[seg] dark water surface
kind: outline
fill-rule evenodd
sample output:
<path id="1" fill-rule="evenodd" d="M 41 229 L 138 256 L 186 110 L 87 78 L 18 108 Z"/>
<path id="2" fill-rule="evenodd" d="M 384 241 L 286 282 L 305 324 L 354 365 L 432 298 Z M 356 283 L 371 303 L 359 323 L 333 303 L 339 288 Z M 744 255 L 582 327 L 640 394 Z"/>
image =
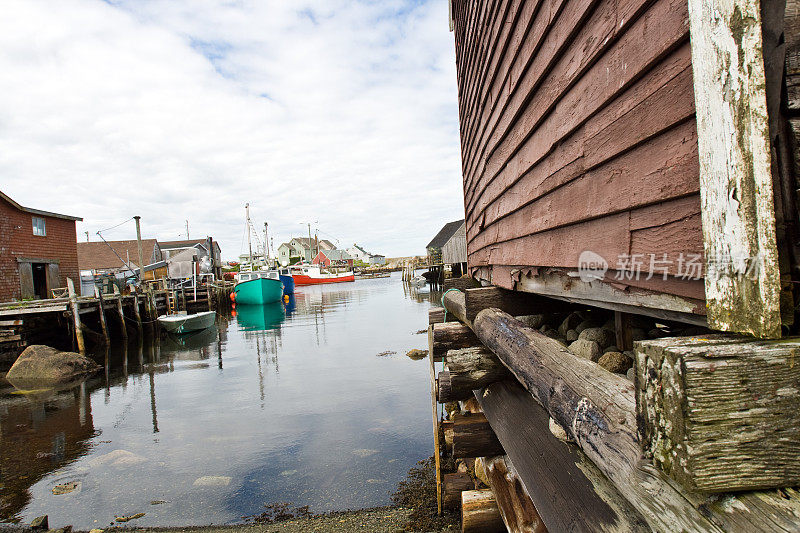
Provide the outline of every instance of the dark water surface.
<path id="1" fill-rule="evenodd" d="M 184 339 L 163 338 L 158 345 L 136 343 L 112 348 L 109 371 L 73 388 L 61 391 L 19 391 L 0 381 L 0 519 L 29 519 L 47 513 L 53 526 L 70 524 L 83 529 L 107 526 L 116 516 L 147 513 L 128 525 L 172 526 L 229 523 L 262 511 L 265 503 L 290 502 L 293 507 L 307 505 L 317 512 L 388 504 L 388 494 L 411 466 L 431 454 L 428 360 L 412 361 L 403 354 L 411 348 L 426 348 L 427 336 L 415 333 L 427 325 L 428 293 L 406 288 L 396 273 L 391 279 L 360 280 L 353 283 L 299 288 L 290 306 L 240 307 L 235 316 L 219 316 L 217 327 Z M 55 496 L 52 488 L 71 481 L 79 484 L 72 492 Z M 390 350 L 397 354 L 377 356 Z"/>

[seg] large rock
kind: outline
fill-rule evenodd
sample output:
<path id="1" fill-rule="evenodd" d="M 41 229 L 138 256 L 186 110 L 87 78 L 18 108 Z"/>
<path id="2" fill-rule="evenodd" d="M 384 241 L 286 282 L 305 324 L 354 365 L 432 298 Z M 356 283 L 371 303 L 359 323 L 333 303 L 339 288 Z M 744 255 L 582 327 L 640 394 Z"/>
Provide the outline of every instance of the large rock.
<path id="1" fill-rule="evenodd" d="M 31 345 L 22 352 L 7 374 L 6 379 L 13 384 L 56 384 L 68 382 L 85 375 L 98 371 L 101 367 L 91 360 L 82 355 L 72 352 L 62 352 L 50 347 L 42 345 Z"/>
<path id="2" fill-rule="evenodd" d="M 578 338 L 596 342 L 600 345 L 601 349 L 614 345 L 616 341 L 616 336 L 614 331 L 602 328 L 588 328 L 582 331 L 581 331 Z"/>
<path id="3" fill-rule="evenodd" d="M 602 354 L 602 351 L 597 342 L 579 338 L 579 339 L 570 344 L 568 348 L 571 352 L 578 356 L 592 361 L 597 362 Z"/>
<path id="4" fill-rule="evenodd" d="M 602 355 L 598 361 L 599 365 L 611 372 L 618 373 L 625 373 L 633 366 L 633 360 L 623 353 L 617 352 L 607 352 Z"/>

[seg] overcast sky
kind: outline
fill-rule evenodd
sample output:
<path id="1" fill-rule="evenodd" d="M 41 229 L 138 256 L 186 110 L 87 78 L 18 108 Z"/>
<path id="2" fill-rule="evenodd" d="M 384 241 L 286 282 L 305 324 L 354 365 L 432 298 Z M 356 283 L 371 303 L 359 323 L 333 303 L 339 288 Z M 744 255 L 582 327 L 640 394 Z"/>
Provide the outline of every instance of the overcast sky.
<path id="1" fill-rule="evenodd" d="M 24 206 L 82 216 L 78 240 L 137 215 L 142 215 L 143 236 L 169 240 L 185 238 L 187 218 L 192 239 L 211 235 L 221 242 L 224 258 L 234 258 L 244 250 L 244 203 L 250 202 L 253 221 L 260 229 L 267 220 L 276 245 L 294 235 L 308 235 L 303 222 L 316 222 L 321 238 L 338 239 L 340 248 L 358 242 L 371 251 L 391 256 L 419 254 L 444 223 L 463 218 L 453 35 L 448 30 L 447 1 L 379 0 L 368 2 L 337 0 L 169 1 L 3 0 L 0 36 L 0 189 Z M 103 233 L 107 239 L 135 238 L 133 222 Z"/>

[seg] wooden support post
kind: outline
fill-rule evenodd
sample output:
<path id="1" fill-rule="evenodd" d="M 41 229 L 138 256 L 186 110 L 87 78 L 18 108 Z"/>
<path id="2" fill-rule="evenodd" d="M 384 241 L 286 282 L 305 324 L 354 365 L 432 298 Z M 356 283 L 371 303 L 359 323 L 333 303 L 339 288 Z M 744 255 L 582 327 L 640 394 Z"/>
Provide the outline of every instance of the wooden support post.
<path id="1" fill-rule="evenodd" d="M 98 312 L 101 326 L 101 330 L 106 343 L 110 343 L 110 339 L 107 326 L 104 307 L 104 301 L 101 290 L 95 286 L 95 295 L 98 300 Z"/>
<path id="2" fill-rule="evenodd" d="M 502 518 L 493 494 L 490 489 L 481 490 L 463 491 L 461 494 L 462 499 L 461 503 L 462 511 L 462 533 L 502 533 L 506 531 Z"/>
<path id="3" fill-rule="evenodd" d="M 442 515 L 442 489 L 441 466 L 441 456 L 439 436 L 439 420 L 438 409 L 436 399 L 436 375 L 434 359 L 432 354 L 433 346 L 433 326 L 429 326 L 429 348 L 428 352 L 430 380 L 430 387 L 433 425 L 435 470 L 437 487 L 437 511 L 438 515 Z"/>
<path id="4" fill-rule="evenodd" d="M 482 414 L 466 413 L 468 414 L 455 414 L 453 421 L 453 456 L 457 458 L 469 458 L 500 455 L 505 453 L 502 446 L 493 431 L 486 417 Z"/>
<path id="5" fill-rule="evenodd" d="M 706 264 L 704 275 L 708 325 L 713 329 L 777 339 L 781 333 L 779 264 L 776 237 L 775 199 L 773 191 L 772 161 L 762 36 L 761 2 L 757 0 L 688 0 L 698 145 L 702 227 Z"/>
<path id="6" fill-rule="evenodd" d="M 77 298 L 74 287 L 74 284 L 71 278 L 67 278 L 67 282 L 68 294 L 73 317 L 73 324 L 75 332 L 75 336 L 78 350 L 80 354 L 86 354 L 83 332 L 81 325 L 80 315 L 79 311 Z"/>
<path id="7" fill-rule="evenodd" d="M 492 352 L 481 346 L 447 351 L 446 371 L 441 372 L 437 381 L 438 385 L 438 392 L 437 399 L 441 403 L 464 400 L 473 398 L 473 391 L 484 387 L 496 381 L 512 377 L 506 368 Z"/>
<path id="8" fill-rule="evenodd" d="M 211 292 L 211 288 L 209 283 L 206 283 L 206 289 L 207 301 L 208 309 L 209 311 L 213 309 L 212 302 Z"/>
<path id="9" fill-rule="evenodd" d="M 643 449 L 654 462 L 689 491 L 722 492 L 800 486 L 800 366 L 795 362 L 800 349 L 800 340 L 758 341 L 723 335 L 709 335 L 703 337 L 669 338 L 636 343 L 637 412 Z"/>
<path id="10" fill-rule="evenodd" d="M 143 326 L 141 316 L 138 295 L 133 293 L 133 308 L 135 319 L 136 319 L 139 336 L 141 338 L 143 334 Z"/>
<path id="11" fill-rule="evenodd" d="M 502 456 L 475 461 L 476 476 L 491 488 L 504 523 L 509 533 L 546 533 L 547 529 L 518 475 L 509 460 Z"/>
<path id="12" fill-rule="evenodd" d="M 117 286 L 115 284 L 114 290 L 116 298 L 116 306 L 117 312 L 120 322 L 121 329 L 121 333 L 123 340 L 127 342 L 128 338 L 127 327 L 122 302 L 122 297 Z"/>
<path id="13" fill-rule="evenodd" d="M 630 322 L 630 314 L 619 311 L 615 311 L 614 314 L 615 322 L 616 346 L 622 351 L 632 350 L 633 346 L 632 335 L 632 328 Z"/>
<path id="14" fill-rule="evenodd" d="M 429 330 L 432 334 L 433 357 L 437 361 L 441 361 L 447 352 L 451 350 L 478 346 L 480 342 L 470 328 L 457 322 L 448 322 L 431 325 Z"/>
<path id="15" fill-rule="evenodd" d="M 444 474 L 443 479 L 443 508 L 453 510 L 459 509 L 461 502 L 461 495 L 462 491 L 475 490 L 475 485 L 469 474 L 460 472 Z"/>

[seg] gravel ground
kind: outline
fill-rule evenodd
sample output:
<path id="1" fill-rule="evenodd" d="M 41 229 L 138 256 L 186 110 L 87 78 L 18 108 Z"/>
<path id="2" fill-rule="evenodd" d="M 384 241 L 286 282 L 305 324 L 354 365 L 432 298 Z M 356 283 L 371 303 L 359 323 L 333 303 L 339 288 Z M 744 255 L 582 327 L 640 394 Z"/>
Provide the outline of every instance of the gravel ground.
<path id="1" fill-rule="evenodd" d="M 178 528 L 136 528 L 131 526 L 105 529 L 104 533 L 122 532 L 129 533 L 141 532 L 146 533 L 314 533 L 348 533 L 352 532 L 387 533 L 398 533 L 406 531 L 404 527 L 408 522 L 411 509 L 392 507 L 384 507 L 323 515 L 301 519 L 296 519 L 270 524 L 252 524 L 229 526 L 213 526 Z M 455 529 L 448 529 L 444 531 L 455 531 Z"/>

